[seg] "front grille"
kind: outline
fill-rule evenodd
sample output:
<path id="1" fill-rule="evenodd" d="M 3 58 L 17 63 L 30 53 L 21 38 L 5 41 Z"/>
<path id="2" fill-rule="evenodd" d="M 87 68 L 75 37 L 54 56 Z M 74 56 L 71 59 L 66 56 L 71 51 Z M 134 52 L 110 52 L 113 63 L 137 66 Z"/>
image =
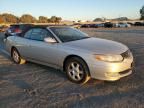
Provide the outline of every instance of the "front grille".
<path id="1" fill-rule="evenodd" d="M 131 54 L 130 50 L 128 50 L 120 55 L 124 58 L 128 58 L 132 55 Z"/>

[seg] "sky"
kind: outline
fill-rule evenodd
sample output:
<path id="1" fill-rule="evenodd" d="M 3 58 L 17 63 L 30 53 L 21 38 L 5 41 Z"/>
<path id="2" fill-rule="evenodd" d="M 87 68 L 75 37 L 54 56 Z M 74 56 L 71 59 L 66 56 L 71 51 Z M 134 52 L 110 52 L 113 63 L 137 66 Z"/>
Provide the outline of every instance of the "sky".
<path id="1" fill-rule="evenodd" d="M 38 18 L 38 16 L 46 16 L 49 18 L 52 16 L 59 16 L 63 18 L 61 19 L 68 20 L 92 20 L 96 18 L 99 18 L 104 17 L 109 19 L 114 18 L 123 17 L 127 17 L 132 19 L 136 19 L 140 17 L 139 11 L 140 9 L 144 4 L 144 0 L 0 0 L 0 13 L 11 13 L 17 16 L 21 16 L 23 14 L 30 14 Z"/>

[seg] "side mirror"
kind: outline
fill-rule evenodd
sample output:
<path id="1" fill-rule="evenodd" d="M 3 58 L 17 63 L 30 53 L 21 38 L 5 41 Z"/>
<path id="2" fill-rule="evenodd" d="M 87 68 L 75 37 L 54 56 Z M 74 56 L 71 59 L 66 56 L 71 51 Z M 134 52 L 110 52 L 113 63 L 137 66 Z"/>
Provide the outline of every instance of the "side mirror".
<path id="1" fill-rule="evenodd" d="M 46 38 L 44 38 L 44 42 L 51 43 L 56 43 L 57 42 L 54 38 L 48 37 Z"/>

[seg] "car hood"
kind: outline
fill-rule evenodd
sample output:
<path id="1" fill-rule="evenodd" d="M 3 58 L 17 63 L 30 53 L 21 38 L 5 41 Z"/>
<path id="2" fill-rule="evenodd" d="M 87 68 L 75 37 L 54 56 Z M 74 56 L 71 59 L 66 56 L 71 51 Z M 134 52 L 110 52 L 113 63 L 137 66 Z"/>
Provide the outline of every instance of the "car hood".
<path id="1" fill-rule="evenodd" d="M 80 51 L 84 51 L 83 50 L 93 53 L 98 54 L 120 54 L 128 50 L 128 47 L 118 42 L 113 41 L 104 39 L 96 38 L 86 38 L 88 39 L 84 39 L 75 41 L 68 42 L 64 44 L 67 46 L 67 47 L 76 49 Z"/>

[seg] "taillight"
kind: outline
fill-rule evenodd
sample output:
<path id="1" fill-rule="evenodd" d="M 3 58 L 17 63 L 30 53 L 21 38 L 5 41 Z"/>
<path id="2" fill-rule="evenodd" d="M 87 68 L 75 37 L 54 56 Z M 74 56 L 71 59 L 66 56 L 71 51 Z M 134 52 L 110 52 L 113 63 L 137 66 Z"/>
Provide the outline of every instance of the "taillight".
<path id="1" fill-rule="evenodd" d="M 16 33 L 21 33 L 21 30 L 18 28 L 17 28 L 13 31 Z"/>

